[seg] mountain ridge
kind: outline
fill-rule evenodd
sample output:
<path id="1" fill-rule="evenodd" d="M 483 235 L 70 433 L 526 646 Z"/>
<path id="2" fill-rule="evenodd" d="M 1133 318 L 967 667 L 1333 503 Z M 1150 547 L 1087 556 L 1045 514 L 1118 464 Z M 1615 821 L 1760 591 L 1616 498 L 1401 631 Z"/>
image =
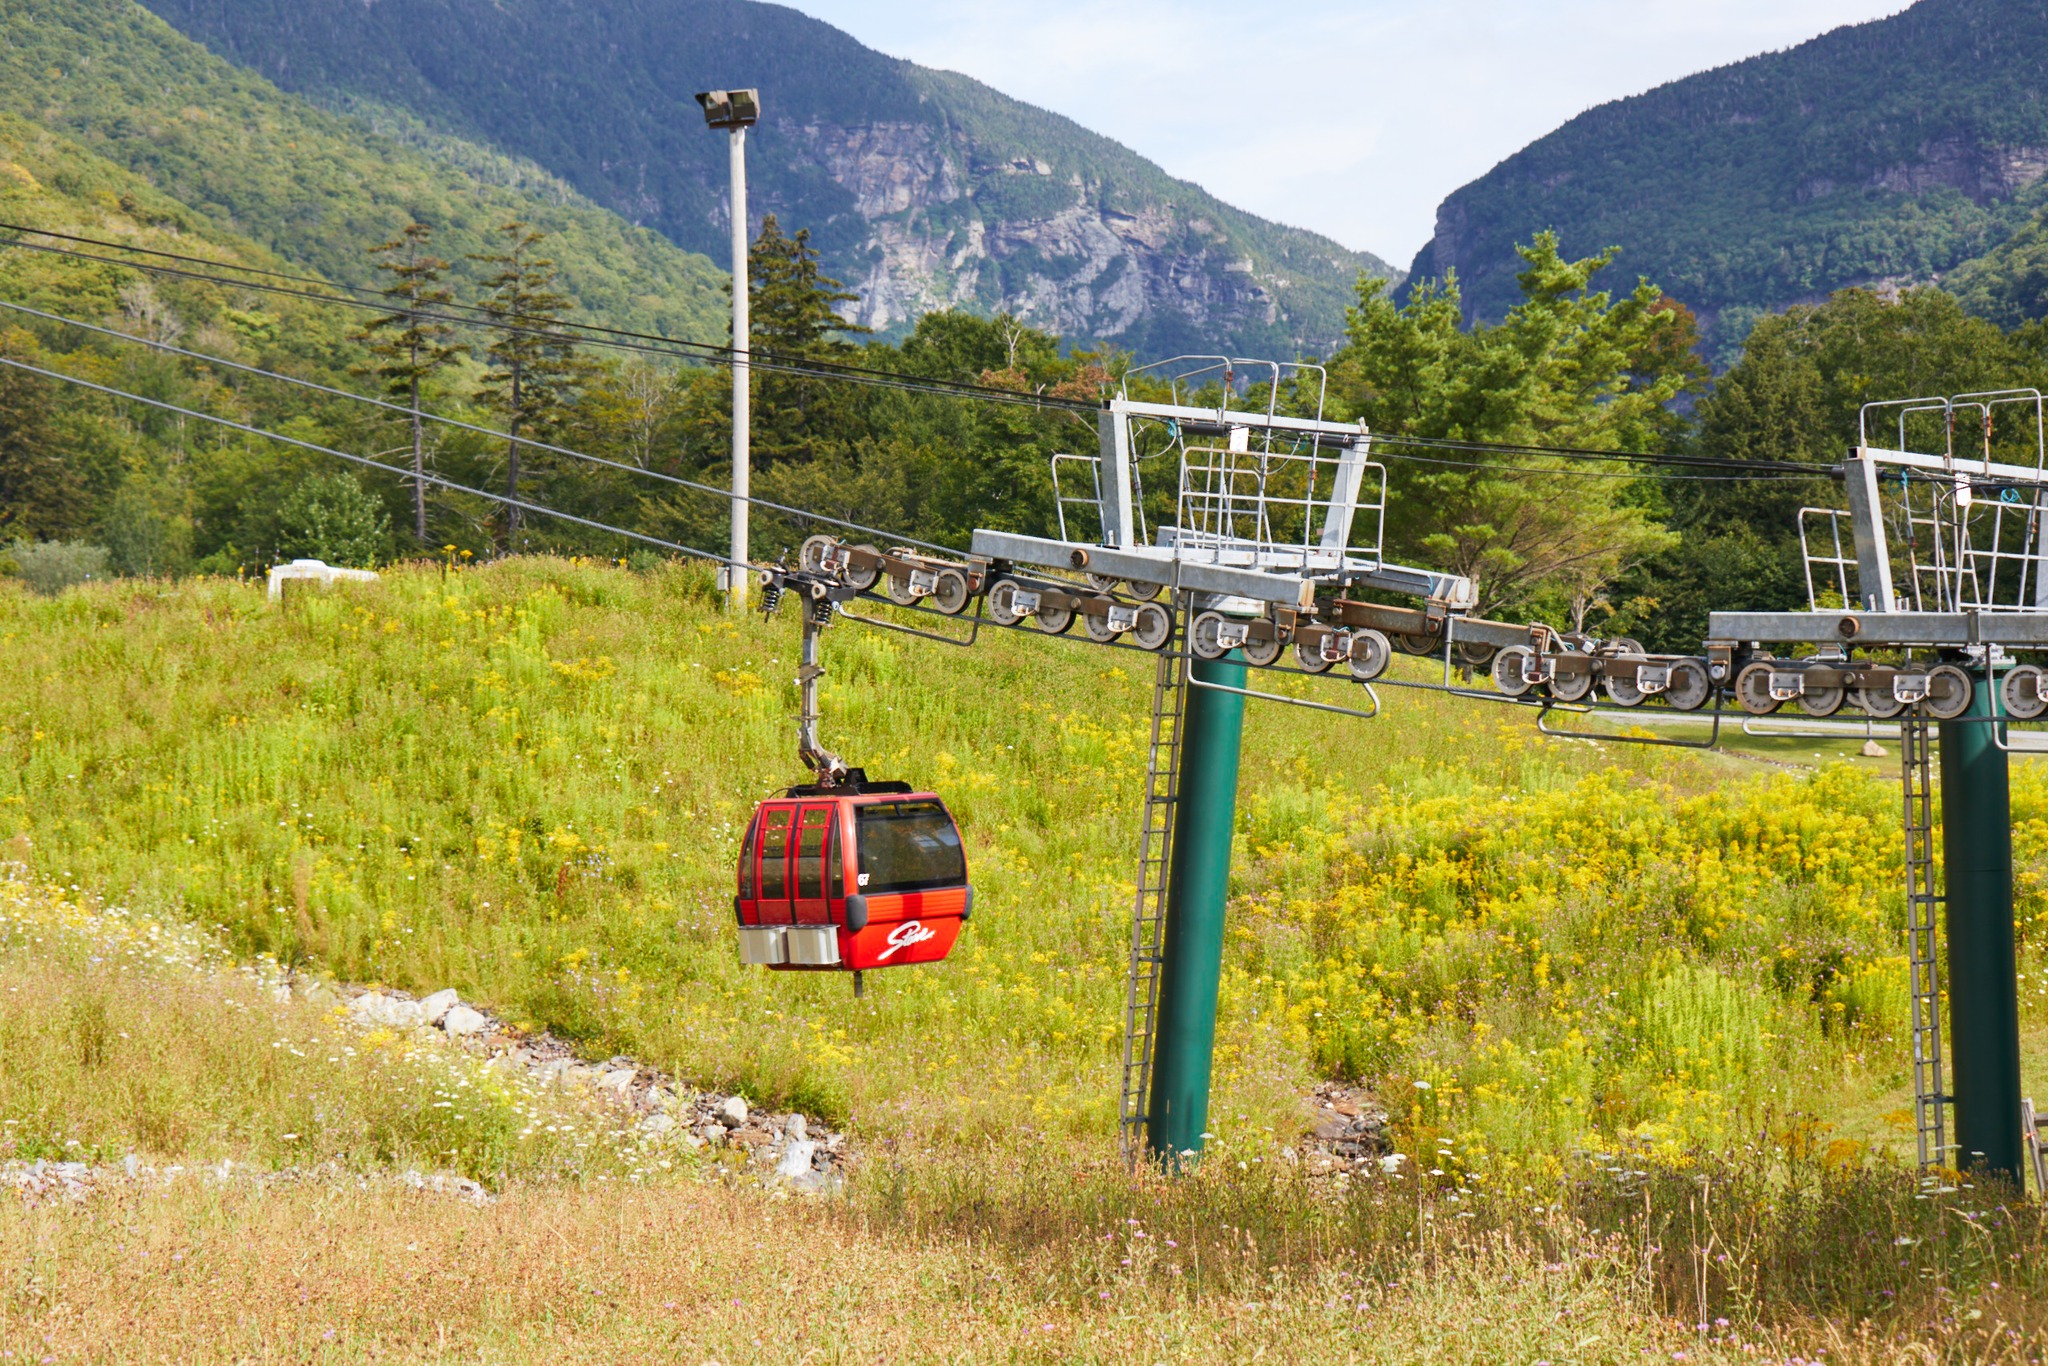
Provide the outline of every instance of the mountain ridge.
<path id="1" fill-rule="evenodd" d="M 435 251 L 452 262 L 451 278 L 473 286 L 480 272 L 466 254 L 490 249 L 494 229 L 509 217 L 523 217 L 551 234 L 547 250 L 560 263 L 563 287 L 589 314 L 678 336 L 722 339 L 724 272 L 649 231 L 626 224 L 563 185 L 512 184 L 528 173 L 513 162 L 472 148 L 465 164 L 369 134 L 221 60 L 128 0 L 39 0 L 0 7 L 0 110 L 18 115 L 137 175 L 211 223 L 329 279 L 361 285 L 378 281 L 368 251 L 417 215 L 436 227 Z"/>
<path id="2" fill-rule="evenodd" d="M 2048 0 L 1924 0 L 1895 15 L 1836 29 L 1790 48 L 1735 62 L 1586 110 L 1448 196 L 1439 208 L 1435 236 L 1416 254 L 1411 279 L 1458 272 L 1469 311 L 1496 318 L 1515 298 L 1513 244 L 1551 227 L 1574 256 L 1621 245 L 1620 270 L 1646 275 L 1696 309 L 1723 338 L 1738 337 L 1755 315 L 1856 284 L 1925 282 L 1993 249 L 2026 222 L 2048 193 Z"/>
<path id="3" fill-rule="evenodd" d="M 725 146 L 704 128 L 692 91 L 743 83 L 763 89 L 764 119 L 749 135 L 750 218 L 775 212 L 788 228 L 809 227 L 829 269 L 861 295 L 853 319 L 888 333 L 937 308 L 1005 311 L 1081 342 L 1107 342 L 1151 354 L 1190 349 L 1328 350 L 1337 343 L 1358 273 L 1399 274 L 1378 258 L 1238 210 L 1074 121 L 1017 101 L 971 79 L 878 54 L 822 21 L 755 0 L 383 0 L 145 0 L 152 11 L 217 54 L 333 108 L 364 99 L 404 109 L 433 127 L 533 161 L 599 203 L 687 248 L 718 255 L 725 237 Z"/>

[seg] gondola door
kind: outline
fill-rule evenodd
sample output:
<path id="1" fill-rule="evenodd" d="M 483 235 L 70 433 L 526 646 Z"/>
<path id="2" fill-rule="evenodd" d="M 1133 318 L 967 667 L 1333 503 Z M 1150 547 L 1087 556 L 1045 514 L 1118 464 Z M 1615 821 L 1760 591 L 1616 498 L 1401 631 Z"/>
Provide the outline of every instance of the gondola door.
<path id="1" fill-rule="evenodd" d="M 824 925 L 830 923 L 828 891 L 825 885 L 826 850 L 836 824 L 836 807 L 831 803 L 805 804 L 801 809 L 794 840 L 793 924 Z"/>
<path id="2" fill-rule="evenodd" d="M 758 862 L 759 923 L 785 925 L 794 923 L 791 876 L 792 819 L 798 810 L 792 806 L 769 806 L 762 811 Z"/>

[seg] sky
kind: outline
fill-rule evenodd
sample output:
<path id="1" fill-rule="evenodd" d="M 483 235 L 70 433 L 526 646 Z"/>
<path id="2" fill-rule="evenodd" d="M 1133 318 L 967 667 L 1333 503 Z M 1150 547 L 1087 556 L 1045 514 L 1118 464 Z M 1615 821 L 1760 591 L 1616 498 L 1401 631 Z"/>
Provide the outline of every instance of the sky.
<path id="1" fill-rule="evenodd" d="M 1236 206 L 1284 223 L 1316 230 L 1404 269 L 1432 233 L 1436 206 L 1452 191 L 1581 111 L 1676 78 L 1904 9 L 1904 0 L 1291 0 L 1285 21 L 1257 19 L 1261 6 L 1210 0 L 785 0 L 885 53 L 968 75 L 1115 139 Z"/>

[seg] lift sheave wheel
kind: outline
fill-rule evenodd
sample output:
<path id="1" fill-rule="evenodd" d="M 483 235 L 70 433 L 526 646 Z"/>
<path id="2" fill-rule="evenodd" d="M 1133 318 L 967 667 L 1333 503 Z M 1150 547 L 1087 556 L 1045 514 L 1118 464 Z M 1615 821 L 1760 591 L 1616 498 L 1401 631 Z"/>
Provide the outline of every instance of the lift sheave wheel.
<path id="1" fill-rule="evenodd" d="M 1822 718 L 1833 715 L 1840 710 L 1846 698 L 1846 688 L 1840 685 L 1818 686 L 1809 683 L 1798 699 L 1798 706 L 1803 713 L 1811 717 Z"/>
<path id="2" fill-rule="evenodd" d="M 1476 642 L 1456 642 L 1453 647 L 1453 659 L 1459 666 L 1477 671 L 1488 669 L 1497 653 L 1496 648 Z"/>
<path id="3" fill-rule="evenodd" d="M 965 610 L 972 599 L 967 578 L 959 569 L 943 568 L 938 571 L 931 594 L 933 605 L 941 612 L 950 616 L 958 615 Z"/>
<path id="4" fill-rule="evenodd" d="M 1384 634 L 1372 628 L 1357 628 L 1350 634 L 1348 666 L 1353 678 L 1368 682 L 1381 677 L 1391 662 L 1392 646 Z"/>
<path id="5" fill-rule="evenodd" d="M 1042 601 L 1035 614 L 1035 619 L 1040 629 L 1049 634 L 1063 634 L 1072 626 L 1075 614 L 1074 609 L 1066 606 L 1055 606 Z"/>
<path id="6" fill-rule="evenodd" d="M 1969 710 L 1972 698 L 1972 686 L 1970 676 L 1957 666 L 1945 664 L 1936 667 L 1928 672 L 1928 693 L 1925 704 L 1928 714 L 1940 720 L 1951 720 L 1961 716 Z"/>
<path id="7" fill-rule="evenodd" d="M 1247 638 L 1240 648 L 1247 662 L 1258 667 L 1270 666 L 1278 660 L 1283 647 L 1281 641 L 1276 637 L 1272 639 L 1259 639 Z"/>
<path id="8" fill-rule="evenodd" d="M 1190 645 L 1194 653 L 1201 658 L 1211 660 L 1220 659 L 1244 641 L 1244 623 L 1234 621 L 1215 611 L 1205 611 L 1196 616 L 1189 628 Z"/>
<path id="9" fill-rule="evenodd" d="M 2048 712 L 2048 697 L 2043 696 L 2044 676 L 2040 669 L 2031 665 L 2022 665 L 2010 669 L 2001 681 L 2001 701 L 2007 714 L 2015 720 L 2034 720 Z"/>
<path id="10" fill-rule="evenodd" d="M 1146 602 L 1137 609 L 1136 624 L 1131 633 L 1137 644 L 1149 650 L 1160 650 L 1170 644 L 1173 636 L 1173 615 L 1163 607 L 1155 603 Z"/>
<path id="11" fill-rule="evenodd" d="M 1770 676 L 1778 662 L 1765 660 L 1749 664 L 1737 676 L 1734 687 L 1736 699 L 1744 711 L 1757 716 L 1769 715 L 1777 710 L 1779 703 L 1770 693 Z"/>
<path id="12" fill-rule="evenodd" d="M 1558 700 L 1570 703 L 1579 702 L 1592 692 L 1595 681 L 1592 670 L 1588 667 L 1582 672 L 1567 673 L 1554 671 L 1549 686 L 1550 694 Z"/>
<path id="13" fill-rule="evenodd" d="M 1527 676 L 1529 666 L 1535 662 L 1535 653 L 1530 647 L 1517 645 L 1503 648 L 1495 655 L 1490 671 L 1495 687 L 1504 694 L 1514 697 L 1526 695 L 1536 683 Z"/>
<path id="14" fill-rule="evenodd" d="M 1293 646 L 1297 666 L 1303 671 L 1312 674 L 1326 673 L 1338 660 L 1347 657 L 1341 651 L 1335 659 L 1324 658 L 1323 638 L 1319 637 L 1313 641 L 1297 637 Z"/>
<path id="15" fill-rule="evenodd" d="M 1115 607 L 1101 615 L 1085 612 L 1080 613 L 1080 619 L 1083 630 L 1087 637 L 1097 643 L 1108 643 L 1117 639 L 1123 633 L 1109 613 L 1117 610 Z"/>
<path id="16" fill-rule="evenodd" d="M 1682 711 L 1695 711 L 1704 706 L 1712 697 L 1713 689 L 1710 675 L 1706 666 L 1701 660 L 1687 658 L 1674 661 L 1669 667 L 1669 673 L 1664 695 L 1671 706 Z"/>
<path id="17" fill-rule="evenodd" d="M 858 591 L 867 591 L 873 587 L 880 575 L 880 565 L 871 560 L 865 567 L 850 564 L 844 572 L 844 578 L 848 585 Z M 863 544 L 855 548 L 867 555 L 879 558 L 880 551 L 871 544 Z"/>
<path id="18" fill-rule="evenodd" d="M 1853 690 L 1851 700 L 1867 715 L 1875 719 L 1890 719 L 1898 716 L 1905 710 L 1906 704 L 1896 698 L 1892 690 L 1889 680 L 1878 684 Z"/>
<path id="19" fill-rule="evenodd" d="M 995 580 L 988 590 L 985 599 L 989 618 L 1001 626 L 1014 626 L 1024 619 L 1026 612 L 1019 608 L 1017 600 L 1022 587 L 1017 581 L 1007 578 Z"/>
<path id="20" fill-rule="evenodd" d="M 1631 707 L 1639 706 L 1646 700 L 1646 695 L 1635 678 L 1617 672 L 1605 675 L 1602 681 L 1604 689 L 1611 700 L 1620 706 Z"/>
<path id="21" fill-rule="evenodd" d="M 919 598 L 928 594 L 919 592 L 917 582 L 909 575 L 892 573 L 887 577 L 884 587 L 887 597 L 893 602 L 902 606 L 914 606 Z"/>

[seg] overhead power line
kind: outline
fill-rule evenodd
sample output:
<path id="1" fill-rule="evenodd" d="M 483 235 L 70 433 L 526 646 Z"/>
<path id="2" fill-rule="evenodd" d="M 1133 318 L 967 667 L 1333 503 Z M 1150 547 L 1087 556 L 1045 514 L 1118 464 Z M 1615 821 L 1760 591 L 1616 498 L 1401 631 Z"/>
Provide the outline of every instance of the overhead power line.
<path id="1" fill-rule="evenodd" d="M 321 293 L 141 261 L 120 260 L 72 249 L 16 240 L 6 246 L 306 300 L 386 313 L 396 311 L 393 302 L 376 291 L 142 247 L 0 222 L 0 230 L 24 232 L 132 253 L 304 283 L 325 291 L 346 290 L 347 294 Z M 735 352 L 732 347 L 576 321 L 496 314 L 481 306 L 452 302 L 429 309 L 405 309 L 421 319 L 527 335 L 562 337 L 568 330 L 580 334 L 571 338 L 589 345 L 715 364 L 732 364 Z M 1022 393 L 1004 388 L 900 373 L 823 359 L 752 349 L 745 352 L 751 365 L 776 372 L 818 378 L 833 378 L 914 392 L 973 397 L 1031 407 L 1094 412 L 1097 406 L 1089 402 Z"/>
<path id="2" fill-rule="evenodd" d="M 65 247 L 17 240 L 7 244 L 22 249 L 320 303 L 388 314 L 395 308 L 391 300 L 363 287 L 339 286 L 313 277 L 213 261 L 206 258 L 0 221 L 0 231 L 26 233 L 144 256 L 202 265 L 313 287 L 297 289 L 146 261 L 121 260 Z M 1722 470 L 1759 480 L 1826 475 L 1834 466 L 1818 462 L 1763 462 L 1681 454 L 1402 435 L 1398 433 L 1372 432 L 1373 444 L 1487 454 Z M 543 327 L 493 314 L 480 306 L 452 303 L 414 312 L 422 319 L 513 334 L 559 338 L 573 332 L 572 340 L 607 349 L 715 364 L 732 364 L 734 348 L 581 322 L 547 320 Z M 958 381 L 908 376 L 895 372 L 767 351 L 749 350 L 749 363 L 765 371 L 932 395 L 970 398 L 1082 415 L 1099 413 L 1099 404 Z"/>
<path id="3" fill-rule="evenodd" d="M 1755 483 L 1810 478 L 1815 476 L 1804 471 L 1733 473 L 1668 473 L 1628 470 L 1553 468 L 1536 470 L 1525 467 L 1504 467 L 1497 463 L 1475 460 L 1460 460 L 1411 454 L 1375 452 L 1375 457 L 1408 463 L 1476 470 L 1489 470 L 1506 474 L 1557 476 L 1581 479 L 1619 479 L 1669 483 L 1717 482 L 1724 483 Z"/>
<path id="4" fill-rule="evenodd" d="M 1372 443 L 1477 453 L 1519 454 L 1537 457 L 1559 457 L 1586 461 L 1640 464 L 1659 466 L 1720 469 L 1743 472 L 1763 477 L 1814 476 L 1830 473 L 1835 467 L 1830 463 L 1806 461 L 1747 461 L 1721 457 L 1688 455 L 1681 453 L 1652 453 L 1443 438 L 1411 436 L 1373 432 Z"/>
<path id="5" fill-rule="evenodd" d="M 730 563 L 727 557 L 528 501 L 467 486 L 437 475 L 418 473 L 367 457 L 281 434 L 241 422 L 103 385 L 0 355 L 1 365 L 196 420 L 236 430 L 256 437 L 373 468 L 407 480 L 421 479 L 444 489 L 470 495 L 721 564 Z"/>
<path id="6" fill-rule="evenodd" d="M 517 441 L 522 447 L 544 451 L 729 500 L 730 490 L 504 431 L 253 366 L 0 299 L 0 308 L 79 328 L 120 341 L 361 404 L 506 441 Z M 958 553 L 956 548 L 924 541 L 814 511 L 751 496 L 746 499 L 749 504 L 809 521 L 883 538 L 897 544 L 912 545 L 945 553 Z"/>

